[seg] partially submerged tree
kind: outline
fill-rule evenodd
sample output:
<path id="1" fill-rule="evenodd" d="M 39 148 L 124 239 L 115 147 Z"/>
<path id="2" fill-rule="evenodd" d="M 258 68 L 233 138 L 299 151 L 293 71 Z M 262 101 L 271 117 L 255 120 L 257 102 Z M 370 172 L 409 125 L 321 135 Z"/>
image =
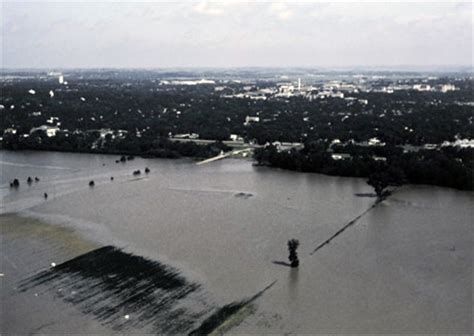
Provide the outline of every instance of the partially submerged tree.
<path id="1" fill-rule="evenodd" d="M 288 241 L 289 259 L 291 267 L 298 267 L 299 265 L 299 260 L 296 251 L 299 245 L 299 240 L 295 239 L 292 239 Z"/>
<path id="2" fill-rule="evenodd" d="M 386 188 L 392 187 L 399 186 L 403 183 L 403 173 L 401 170 L 389 167 L 390 168 L 382 169 L 378 170 L 368 176 L 367 184 L 373 187 L 379 201 L 384 199 L 391 194 L 391 191 Z"/>

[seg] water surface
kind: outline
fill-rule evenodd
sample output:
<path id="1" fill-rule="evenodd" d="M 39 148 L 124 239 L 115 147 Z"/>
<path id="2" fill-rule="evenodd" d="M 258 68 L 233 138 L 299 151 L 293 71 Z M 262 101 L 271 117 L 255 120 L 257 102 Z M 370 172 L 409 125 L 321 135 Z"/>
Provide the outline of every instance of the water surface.
<path id="1" fill-rule="evenodd" d="M 371 206 L 375 199 L 354 195 L 371 191 L 364 180 L 298 173 L 253 166 L 249 161 L 231 159 L 200 166 L 189 160 L 136 159 L 125 163 L 115 163 L 117 156 L 40 152 L 5 152 L 0 152 L 1 173 L 2 212 L 20 215 L 19 225 L 39 226 L 44 223 L 99 246 L 112 245 L 134 254 L 168 265 L 180 271 L 183 277 L 203 287 L 207 301 L 218 307 L 250 297 L 276 280 L 275 285 L 255 301 L 255 310 L 231 331 L 238 333 L 470 333 L 472 329 L 472 193 L 432 187 L 405 186 L 312 256 L 311 251 L 345 224 Z M 299 238 L 301 266 L 297 271 L 272 262 L 287 260 L 286 240 Z M 35 240 L 36 235 L 13 233 L 12 223 L 2 226 L 2 239 L 8 240 L 15 234 L 19 243 L 9 243 L 7 257 L 15 254 L 23 240 Z M 49 260 L 39 260 L 32 251 L 21 259 L 31 260 L 15 278 L 33 274 L 48 266 Z M 10 279 L 4 293 L 10 293 L 10 305 L 19 305 L 19 313 L 26 309 L 19 298 L 9 292 L 20 279 Z M 38 245 L 50 259 L 61 255 L 48 241 Z M 7 183 L 17 176 L 22 184 L 18 190 L 11 190 Z M 57 321 L 41 330 L 46 333 L 62 330 Z M 91 330 L 103 333 L 107 326 L 92 322 Z M 84 319 L 83 315 L 72 306 L 72 319 Z M 39 176 L 40 182 L 27 185 L 27 176 Z M 141 176 L 131 176 L 135 169 L 141 169 Z M 16 331 L 15 323 L 8 323 L 9 330 Z M 93 189 L 88 186 L 89 180 L 96 181 Z M 150 167 L 150 174 L 143 174 L 144 167 Z M 34 329 L 39 322 L 32 322 L 29 330 Z"/>

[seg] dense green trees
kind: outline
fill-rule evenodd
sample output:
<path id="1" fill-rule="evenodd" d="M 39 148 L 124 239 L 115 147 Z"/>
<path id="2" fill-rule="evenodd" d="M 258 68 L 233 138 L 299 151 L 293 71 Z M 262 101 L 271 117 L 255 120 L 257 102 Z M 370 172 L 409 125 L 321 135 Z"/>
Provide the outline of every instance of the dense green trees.
<path id="1" fill-rule="evenodd" d="M 255 150 L 254 157 L 259 164 L 272 166 L 290 170 L 319 173 L 330 175 L 357 177 L 368 177 L 374 174 L 373 179 L 380 177 L 388 184 L 381 189 L 382 193 L 387 185 L 398 185 L 404 183 L 436 185 L 465 190 L 474 190 L 474 149 L 466 149 L 445 148 L 438 150 L 421 150 L 417 152 L 403 153 L 396 149 L 387 152 L 393 154 L 387 156 L 387 162 L 375 161 L 371 152 L 362 151 L 348 159 L 340 160 L 334 160 L 323 145 L 315 145 L 301 150 L 279 151 L 273 146 Z"/>
<path id="2" fill-rule="evenodd" d="M 52 150 L 57 151 L 80 152 L 115 154 L 139 155 L 145 157 L 168 158 L 191 157 L 205 158 L 218 155 L 222 150 L 227 151 L 231 149 L 221 142 L 217 142 L 203 146 L 190 142 L 183 143 L 173 142 L 165 138 L 154 139 L 150 137 L 140 137 L 132 136 L 122 139 L 105 142 L 103 146 L 96 148 L 92 148 L 91 145 L 98 137 L 91 136 L 90 133 L 81 133 L 75 134 L 69 133 L 67 137 L 62 132 L 58 132 L 55 137 L 47 137 L 44 132 L 38 131 L 32 136 L 26 138 L 22 138 L 17 134 L 8 134 L 4 137 L 2 145 L 3 149 L 20 150 L 26 149 L 37 150 Z"/>
<path id="3" fill-rule="evenodd" d="M 180 76 L 184 73 L 156 73 L 152 71 L 78 71 L 67 74 L 68 85 L 60 85 L 57 80 L 42 74 L 34 74 L 30 77 L 2 81 L 0 132 L 3 136 L 0 147 L 15 150 L 27 149 L 128 154 L 156 157 L 176 158 L 181 156 L 208 157 L 229 149 L 218 141 L 227 139 L 231 134 L 238 134 L 248 141 L 264 144 L 279 141 L 304 143 L 304 150 L 280 151 L 272 145 L 254 152 L 258 163 L 294 170 L 346 176 L 367 177 L 375 171 L 380 163 L 373 160 L 374 156 L 385 157 L 387 166 L 396 168 L 402 172 L 406 182 L 441 185 L 464 189 L 473 189 L 473 149 L 446 148 L 404 153 L 402 145 L 420 146 L 430 143 L 438 144 L 458 138 L 474 138 L 472 122 L 473 81 L 470 77 L 426 79 L 431 86 L 452 81 L 460 90 L 446 93 L 406 90 L 396 91 L 392 94 L 370 91 L 349 93 L 353 100 L 331 98 L 310 100 L 300 96 L 262 100 L 223 97 L 232 94 L 242 92 L 249 83 L 227 81 L 229 74 L 221 74 L 223 81 L 214 85 L 160 85 L 161 76 Z M 191 143 L 178 143 L 169 141 L 169 134 L 196 133 L 201 137 L 216 140 L 214 144 L 202 146 Z M 34 127 L 58 124 L 62 131 L 49 138 L 43 131 L 29 132 Z M 252 80 L 253 89 L 276 86 L 273 75 L 262 73 L 266 81 Z M 358 146 L 357 142 L 366 141 L 374 136 L 387 144 L 382 147 Z M 395 83 L 387 73 L 387 78 L 369 83 L 375 89 Z M 100 138 L 100 129 L 122 130 L 122 136 L 109 134 Z M 261 121 L 244 125 L 246 116 L 259 116 Z M 333 154 L 350 154 L 352 159 L 332 160 Z M 329 145 L 335 138 L 343 143 L 355 140 L 352 144 Z M 402 84 L 413 85 L 419 78 L 404 79 Z M 215 91 L 215 86 L 225 86 L 224 91 Z M 244 79 L 255 74 L 241 72 Z M 358 103 L 358 99 L 368 99 L 368 104 Z M 10 128 L 16 129 L 16 134 L 3 131 Z M 33 96 L 27 92 L 32 88 L 37 92 Z M 53 98 L 48 94 L 51 89 L 55 93 Z"/>
<path id="4" fill-rule="evenodd" d="M 347 94 L 356 100 L 352 101 L 336 98 L 310 100 L 297 96 L 286 99 L 253 100 L 244 98 L 225 98 L 210 85 L 183 86 L 159 85 L 159 80 L 150 79 L 148 75 L 139 73 L 117 78 L 112 76 L 98 79 L 97 75 L 80 73 L 69 75 L 67 86 L 58 84 L 56 80 L 32 78 L 2 83 L 2 94 L 0 104 L 4 106 L 0 123 L 0 133 L 11 127 L 16 128 L 19 134 L 28 134 L 32 128 L 47 124 L 51 117 L 58 117 L 61 129 L 76 130 L 96 130 L 104 128 L 127 131 L 130 136 L 138 131 L 144 136 L 156 138 L 168 137 L 169 133 L 198 133 L 202 139 L 226 140 L 230 134 L 238 134 L 249 140 L 255 140 L 261 144 L 276 141 L 311 141 L 319 139 L 333 139 L 363 141 L 375 136 L 390 145 L 440 143 L 446 140 L 452 141 L 457 134 L 462 138 L 472 138 L 472 107 L 467 104 L 472 98 L 472 79 L 456 80 L 456 85 L 461 90 L 447 93 L 404 91 L 397 91 L 392 94 L 377 92 L 363 92 Z M 227 91 L 234 93 L 241 92 L 246 84 L 226 83 Z M 244 125 L 246 115 L 260 116 L 260 122 Z M 368 99 L 368 105 L 356 103 L 357 99 Z M 32 87 L 36 90 L 35 96 L 27 93 Z M 52 99 L 49 95 L 49 90 L 54 90 L 55 95 Z M 261 87 L 275 85 L 269 82 Z M 70 140 L 64 139 L 65 147 Z"/>

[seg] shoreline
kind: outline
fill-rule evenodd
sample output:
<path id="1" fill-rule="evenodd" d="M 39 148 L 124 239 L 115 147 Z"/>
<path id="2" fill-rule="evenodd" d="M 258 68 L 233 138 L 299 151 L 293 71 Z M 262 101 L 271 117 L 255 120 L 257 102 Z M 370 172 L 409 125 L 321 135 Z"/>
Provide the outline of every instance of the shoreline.
<path id="1" fill-rule="evenodd" d="M 135 154 L 127 152 L 114 153 L 106 152 L 75 151 L 42 149 L 26 149 L 16 150 L 0 148 L 0 154 L 2 151 L 16 153 L 20 152 L 24 153 L 33 152 L 31 153 L 42 152 L 78 154 L 100 155 L 115 156 L 130 155 L 139 157 L 145 160 L 152 159 L 163 159 L 171 161 L 177 161 L 181 160 L 195 163 L 207 158 L 203 157 L 177 157 L 173 158 L 167 157 L 162 157 L 144 156 L 140 154 Z M 329 174 L 321 172 L 311 172 L 285 168 L 268 164 L 260 163 L 252 157 L 242 157 L 240 156 L 236 157 L 232 156 L 224 159 L 232 159 L 243 160 L 249 162 L 251 162 L 253 167 L 262 168 L 292 172 L 300 174 L 313 174 L 317 175 L 341 178 L 353 178 L 366 180 L 368 177 L 364 177 L 352 175 L 341 175 Z M 406 186 L 423 187 L 421 188 L 430 187 L 441 188 L 447 190 L 452 190 L 472 193 L 474 190 L 466 189 L 461 189 L 448 186 L 433 184 L 423 184 L 407 183 L 402 186 Z"/>

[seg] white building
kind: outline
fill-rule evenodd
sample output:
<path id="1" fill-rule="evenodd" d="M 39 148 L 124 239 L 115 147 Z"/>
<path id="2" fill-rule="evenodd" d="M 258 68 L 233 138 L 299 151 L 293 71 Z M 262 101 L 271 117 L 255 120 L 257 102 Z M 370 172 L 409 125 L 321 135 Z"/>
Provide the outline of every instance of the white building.
<path id="1" fill-rule="evenodd" d="M 456 89 L 456 87 L 454 85 L 450 84 L 443 84 L 445 85 L 441 85 L 440 90 L 441 92 L 445 93 L 451 91 L 455 91 Z"/>
<path id="2" fill-rule="evenodd" d="M 30 135 L 33 133 L 37 131 L 41 131 L 45 132 L 48 137 L 52 137 L 56 136 L 56 134 L 60 129 L 57 127 L 56 127 L 44 125 L 30 129 Z"/>
<path id="3" fill-rule="evenodd" d="M 171 82 L 171 84 L 176 85 L 191 85 L 210 84 L 215 84 L 215 81 L 213 80 L 202 79 L 198 80 L 176 80 Z"/>
<path id="4" fill-rule="evenodd" d="M 197 139 L 199 138 L 199 134 L 193 133 L 187 133 L 185 134 L 177 134 L 173 136 L 173 138 L 178 139 Z"/>
<path id="5" fill-rule="evenodd" d="M 278 87 L 279 93 L 285 94 L 292 93 L 293 93 L 295 89 L 293 85 L 291 84 L 283 84 Z"/>
<path id="6" fill-rule="evenodd" d="M 462 148 L 474 148 L 474 139 L 457 139 L 454 142 L 444 141 L 441 146 L 444 147 L 450 146 Z"/>
<path id="7" fill-rule="evenodd" d="M 240 141 L 238 142 L 243 141 L 243 138 L 240 136 L 236 134 L 230 134 L 229 140 L 230 138 L 230 140 L 235 142 Z"/>
<path id="8" fill-rule="evenodd" d="M 431 91 L 431 86 L 427 84 L 415 84 L 414 86 L 413 84 L 413 89 L 419 91 Z"/>
<path id="9" fill-rule="evenodd" d="M 5 135 L 6 134 L 16 134 L 17 132 L 17 130 L 13 128 L 8 128 L 6 129 L 5 129 L 3 134 Z"/>
<path id="10" fill-rule="evenodd" d="M 245 120 L 244 125 L 248 125 L 252 122 L 259 122 L 260 120 L 261 119 L 257 116 L 246 116 Z"/>
<path id="11" fill-rule="evenodd" d="M 334 153 L 336 154 L 332 154 L 331 157 L 334 160 L 342 160 L 351 159 L 351 155 L 347 153 Z"/>
<path id="12" fill-rule="evenodd" d="M 375 137 L 368 140 L 368 145 L 371 146 L 385 146 L 385 143 L 380 141 L 378 138 Z"/>

